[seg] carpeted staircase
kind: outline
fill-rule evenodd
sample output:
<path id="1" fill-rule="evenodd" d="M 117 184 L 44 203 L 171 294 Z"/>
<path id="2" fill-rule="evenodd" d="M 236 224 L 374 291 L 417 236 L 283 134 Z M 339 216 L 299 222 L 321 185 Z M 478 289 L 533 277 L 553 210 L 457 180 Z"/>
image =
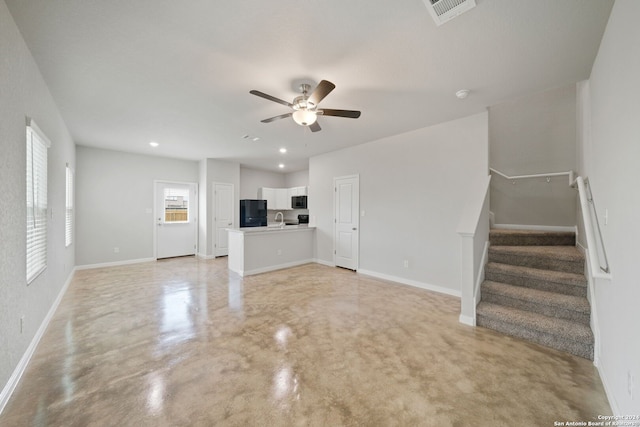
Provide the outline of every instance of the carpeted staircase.
<path id="1" fill-rule="evenodd" d="M 477 308 L 477 325 L 593 360 L 594 337 L 590 327 L 590 305 L 587 299 L 587 281 L 584 275 L 584 256 L 575 246 L 575 233 L 492 229 L 490 233 L 489 261 L 485 268 L 485 280 L 481 286 L 481 301 Z"/>

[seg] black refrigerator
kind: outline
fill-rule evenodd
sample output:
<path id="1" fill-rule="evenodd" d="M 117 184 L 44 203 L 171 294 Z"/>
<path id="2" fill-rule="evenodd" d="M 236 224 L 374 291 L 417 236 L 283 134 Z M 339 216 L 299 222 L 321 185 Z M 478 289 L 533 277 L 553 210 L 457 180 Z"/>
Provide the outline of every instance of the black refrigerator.
<path id="1" fill-rule="evenodd" d="M 243 199 L 245 200 L 240 200 L 240 227 L 254 227 L 267 226 L 267 201 L 263 200 Z"/>

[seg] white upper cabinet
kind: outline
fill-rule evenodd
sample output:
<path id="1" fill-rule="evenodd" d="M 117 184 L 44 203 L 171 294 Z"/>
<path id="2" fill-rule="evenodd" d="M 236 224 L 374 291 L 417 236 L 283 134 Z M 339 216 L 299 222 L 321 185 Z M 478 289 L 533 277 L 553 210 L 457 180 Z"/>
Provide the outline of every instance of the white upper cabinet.
<path id="1" fill-rule="evenodd" d="M 276 206 L 276 196 L 275 189 L 273 188 L 259 188 L 258 193 L 258 199 L 265 200 L 267 201 L 267 209 L 277 209 Z"/>
<path id="2" fill-rule="evenodd" d="M 307 194 L 307 188 L 306 186 L 302 186 L 300 187 L 293 187 L 288 189 L 289 195 L 292 196 L 306 196 Z"/>
<path id="3" fill-rule="evenodd" d="M 295 187 L 293 188 L 288 188 L 287 190 L 289 201 L 293 195 L 294 196 L 298 195 L 297 192 L 297 188 L 299 187 Z"/>
<path id="4" fill-rule="evenodd" d="M 267 210 L 292 210 L 291 201 L 291 197 L 296 196 L 307 195 L 308 187 L 302 186 L 303 187 L 281 188 L 271 188 L 263 187 L 258 189 L 258 199 L 267 200 Z"/>
<path id="5" fill-rule="evenodd" d="M 288 195 L 288 189 L 284 188 L 275 189 L 276 201 L 275 205 L 275 209 L 284 210 L 291 209 L 291 199 Z"/>

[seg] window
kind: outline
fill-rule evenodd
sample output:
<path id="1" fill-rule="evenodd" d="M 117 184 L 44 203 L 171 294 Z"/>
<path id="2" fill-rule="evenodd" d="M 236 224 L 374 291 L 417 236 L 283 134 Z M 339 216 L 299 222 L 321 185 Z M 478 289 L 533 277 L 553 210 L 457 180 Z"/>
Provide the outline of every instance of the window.
<path id="1" fill-rule="evenodd" d="M 72 245 L 73 229 L 73 206 L 74 202 L 73 189 L 74 191 L 73 182 L 73 172 L 68 163 L 67 162 L 66 169 L 66 190 L 65 213 L 65 247 Z"/>
<path id="2" fill-rule="evenodd" d="M 164 188 L 164 203 L 165 217 L 164 222 L 166 223 L 189 222 L 189 214 L 188 210 L 189 196 L 189 189 L 175 188 Z"/>
<path id="3" fill-rule="evenodd" d="M 30 283 L 47 267 L 47 150 L 51 144 L 33 121 L 29 120 L 26 135 L 26 199 L 27 211 L 26 224 L 27 228 L 26 255 L 26 275 L 27 283 Z"/>

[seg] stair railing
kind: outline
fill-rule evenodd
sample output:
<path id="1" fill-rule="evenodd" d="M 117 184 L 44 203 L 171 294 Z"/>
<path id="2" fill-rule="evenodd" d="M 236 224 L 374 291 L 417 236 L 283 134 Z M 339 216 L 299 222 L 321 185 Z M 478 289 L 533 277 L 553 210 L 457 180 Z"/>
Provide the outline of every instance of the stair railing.
<path id="1" fill-rule="evenodd" d="M 608 260 L 596 209 L 588 179 L 578 176 L 575 181 L 579 194 L 580 203 L 585 231 L 585 235 L 587 242 L 587 251 L 589 259 L 590 272 L 592 277 L 611 280 L 611 274 Z M 599 233 L 596 241 L 595 230 Z M 601 262 L 600 251 L 602 254 L 603 266 Z"/>
<path id="2" fill-rule="evenodd" d="M 578 188 L 579 197 L 587 244 L 587 254 L 589 258 L 589 266 L 592 277 L 611 280 L 611 274 L 605 247 L 591 190 L 588 179 L 580 176 L 574 179 L 575 171 L 534 174 L 525 175 L 509 176 L 495 169 L 490 168 L 491 173 L 494 173 L 508 180 L 514 181 L 519 179 L 542 178 L 547 178 L 548 182 L 551 177 L 567 175 L 569 179 L 569 185 L 574 188 Z M 603 266 L 600 261 L 600 252 L 605 265 Z M 598 233 L 598 239 L 595 238 L 595 229 Z"/>
<path id="3" fill-rule="evenodd" d="M 572 170 L 564 172 L 545 173 L 539 174 L 520 175 L 514 176 L 509 176 L 495 169 L 491 168 L 490 167 L 490 171 L 508 180 L 515 181 L 515 180 L 535 178 L 545 178 L 549 181 L 551 177 L 568 175 L 569 179 L 569 185 L 573 186 L 575 172 Z"/>

